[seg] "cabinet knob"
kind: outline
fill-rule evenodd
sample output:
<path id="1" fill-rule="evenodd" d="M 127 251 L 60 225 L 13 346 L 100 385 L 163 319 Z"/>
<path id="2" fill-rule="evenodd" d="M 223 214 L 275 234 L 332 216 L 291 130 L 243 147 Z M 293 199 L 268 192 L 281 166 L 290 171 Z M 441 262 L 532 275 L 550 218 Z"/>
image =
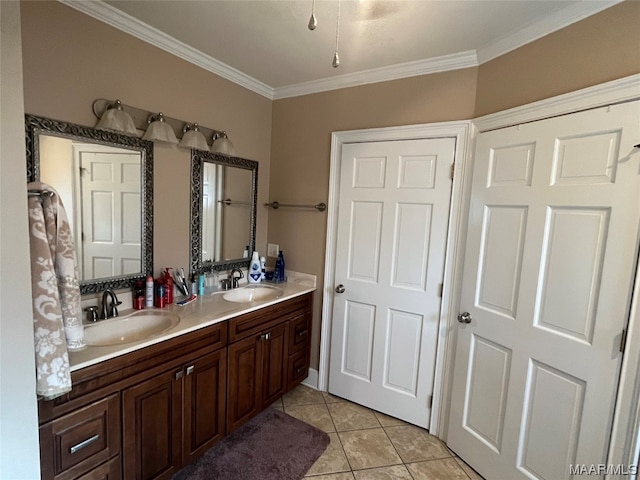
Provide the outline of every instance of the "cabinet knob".
<path id="1" fill-rule="evenodd" d="M 195 368 L 194 365 L 192 365 L 186 368 L 186 375 L 191 375 L 194 371 Z"/>
<path id="2" fill-rule="evenodd" d="M 183 372 L 181 371 L 179 371 L 175 373 L 175 379 L 178 380 L 183 377 Z"/>

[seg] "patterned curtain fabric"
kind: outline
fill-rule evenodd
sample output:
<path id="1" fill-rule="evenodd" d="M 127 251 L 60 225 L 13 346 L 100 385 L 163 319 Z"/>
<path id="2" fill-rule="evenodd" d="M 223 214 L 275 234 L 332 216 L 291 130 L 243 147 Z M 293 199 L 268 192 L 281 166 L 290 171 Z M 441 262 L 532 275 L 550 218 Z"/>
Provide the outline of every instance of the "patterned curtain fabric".
<path id="1" fill-rule="evenodd" d="M 64 208 L 57 193 L 52 187 L 40 182 L 33 182 L 28 184 L 29 191 L 43 192 L 39 195 L 29 195 L 28 204 L 31 256 L 31 267 L 36 366 L 36 394 L 48 400 L 58 397 L 71 390 L 71 379 L 68 352 L 85 348 L 80 299 L 80 294 L 72 233 Z"/>

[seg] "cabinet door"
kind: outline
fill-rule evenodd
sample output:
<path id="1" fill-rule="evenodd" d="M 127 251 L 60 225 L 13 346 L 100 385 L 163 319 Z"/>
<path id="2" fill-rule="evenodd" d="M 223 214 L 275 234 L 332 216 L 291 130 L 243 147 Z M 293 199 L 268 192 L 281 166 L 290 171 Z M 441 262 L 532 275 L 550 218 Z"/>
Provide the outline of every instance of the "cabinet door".
<path id="1" fill-rule="evenodd" d="M 287 322 L 273 328 L 260 337 L 263 345 L 262 360 L 263 369 L 262 384 L 262 410 L 286 393 L 287 389 L 287 367 L 288 335 L 289 331 Z"/>
<path id="2" fill-rule="evenodd" d="M 199 358 L 185 367 L 184 385 L 183 428 L 183 463 L 188 464 L 203 453 L 224 436 L 225 432 L 226 376 L 227 361 L 226 350 L 223 349 Z"/>
<path id="3" fill-rule="evenodd" d="M 230 344 L 228 348 L 228 382 L 227 405 L 227 422 L 226 427 L 227 433 L 232 432 L 255 415 L 261 411 L 261 377 L 262 373 L 261 360 L 263 343 L 258 336 L 249 338 Z"/>
<path id="4" fill-rule="evenodd" d="M 169 479 L 179 469 L 181 462 L 181 408 L 182 370 L 163 373 L 132 387 L 122 391 L 123 413 L 123 464 L 124 478 L 131 480 Z"/>

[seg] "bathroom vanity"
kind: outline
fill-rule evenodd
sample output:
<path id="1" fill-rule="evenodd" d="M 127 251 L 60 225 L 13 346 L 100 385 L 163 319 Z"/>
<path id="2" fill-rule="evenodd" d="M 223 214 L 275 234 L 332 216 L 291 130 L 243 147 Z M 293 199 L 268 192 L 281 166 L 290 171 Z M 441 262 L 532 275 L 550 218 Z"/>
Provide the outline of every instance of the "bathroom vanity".
<path id="1" fill-rule="evenodd" d="M 125 344 L 91 346 L 83 351 L 70 354 L 73 390 L 63 398 L 39 402 L 40 441 L 42 479 L 68 480 L 73 479 L 167 479 L 301 382 L 308 375 L 313 293 L 315 286 L 306 281 L 280 284 L 278 296 L 264 301 L 224 300 L 224 292 L 207 295 L 183 307 L 172 305 L 165 310 L 180 316 L 179 323 L 154 337 Z"/>

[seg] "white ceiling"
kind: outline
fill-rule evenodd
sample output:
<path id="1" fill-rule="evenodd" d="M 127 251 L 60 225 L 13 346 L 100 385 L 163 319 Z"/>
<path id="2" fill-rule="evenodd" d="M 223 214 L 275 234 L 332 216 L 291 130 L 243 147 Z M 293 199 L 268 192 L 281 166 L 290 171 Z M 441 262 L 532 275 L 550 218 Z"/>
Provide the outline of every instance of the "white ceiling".
<path id="1" fill-rule="evenodd" d="M 331 66 L 336 40 L 338 0 L 315 0 L 315 10 L 318 26 L 313 32 L 307 28 L 314 0 L 165 0 L 161 1 L 119 0 L 88 2 L 77 0 L 59 0 L 67 4 L 270 98 L 280 98 L 331 89 L 477 65 L 621 1 L 524 0 L 341 0 L 339 38 L 340 67 Z"/>

